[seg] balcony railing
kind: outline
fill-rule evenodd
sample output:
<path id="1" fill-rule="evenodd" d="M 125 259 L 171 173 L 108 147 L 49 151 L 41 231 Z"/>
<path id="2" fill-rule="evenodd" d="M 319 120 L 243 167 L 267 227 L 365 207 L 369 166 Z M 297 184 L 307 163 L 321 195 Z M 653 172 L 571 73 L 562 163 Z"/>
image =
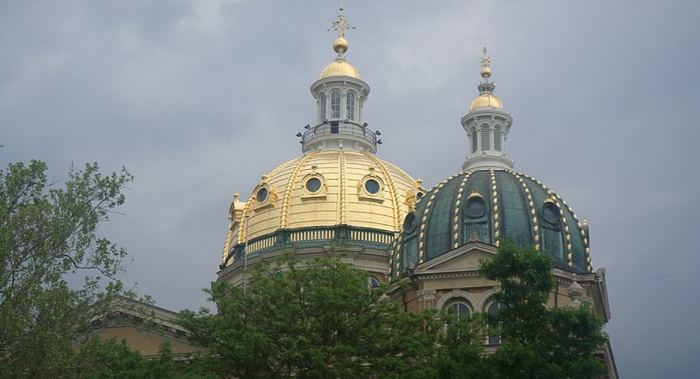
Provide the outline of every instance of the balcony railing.
<path id="1" fill-rule="evenodd" d="M 311 127 L 303 133 L 302 140 L 302 144 L 316 137 L 335 134 L 356 136 L 367 140 L 373 144 L 377 144 L 377 136 L 374 131 L 365 126 L 352 121 L 346 121 L 339 120 L 335 121 L 326 121 L 314 127 Z"/>
<path id="2" fill-rule="evenodd" d="M 352 245 L 360 245 L 383 250 L 387 249 L 396 234 L 392 232 L 374 229 L 361 228 L 344 225 L 336 225 L 336 226 L 293 229 L 282 229 L 270 234 L 252 239 L 248 241 L 248 256 L 254 256 L 267 251 L 278 250 L 290 250 L 294 248 L 320 246 L 329 244 L 340 247 Z M 226 267 L 235 260 L 243 259 L 245 250 L 245 244 L 238 244 L 230 250 L 225 263 L 220 268 Z"/>

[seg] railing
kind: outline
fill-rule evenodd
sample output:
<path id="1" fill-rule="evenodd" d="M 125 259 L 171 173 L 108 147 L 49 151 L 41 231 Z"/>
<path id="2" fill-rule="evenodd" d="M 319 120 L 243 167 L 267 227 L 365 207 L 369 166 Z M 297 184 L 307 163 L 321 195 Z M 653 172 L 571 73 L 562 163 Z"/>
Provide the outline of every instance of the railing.
<path id="1" fill-rule="evenodd" d="M 305 131 L 302 137 L 302 144 L 318 136 L 337 134 L 357 136 L 365 139 L 374 144 L 377 144 L 377 134 L 365 126 L 354 122 L 355 121 L 343 121 L 340 120 L 336 121 L 326 121 L 314 127 L 312 127 Z"/>
<path id="2" fill-rule="evenodd" d="M 339 225 L 330 227 L 322 227 L 304 228 L 291 230 L 287 229 L 281 229 L 271 234 L 252 239 L 248 243 L 248 255 L 250 256 L 273 250 L 287 250 L 299 247 L 308 247 L 328 245 L 338 246 L 342 250 L 342 246 L 359 245 L 380 249 L 387 249 L 394 237 L 394 233 L 386 231 L 374 229 L 352 227 L 347 225 Z M 245 244 L 241 243 L 233 247 L 229 252 L 227 259 L 222 268 L 227 266 L 234 260 L 243 259 L 245 251 Z"/>

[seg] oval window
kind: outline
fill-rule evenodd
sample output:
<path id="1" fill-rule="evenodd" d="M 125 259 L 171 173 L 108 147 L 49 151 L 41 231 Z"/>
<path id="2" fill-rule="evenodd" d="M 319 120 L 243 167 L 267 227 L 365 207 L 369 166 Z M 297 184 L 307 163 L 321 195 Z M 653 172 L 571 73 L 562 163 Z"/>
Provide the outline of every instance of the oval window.
<path id="1" fill-rule="evenodd" d="M 318 192 L 321 188 L 322 183 L 320 179 L 314 177 L 307 180 L 305 187 L 308 192 L 313 193 L 314 193 Z"/>
<path id="2" fill-rule="evenodd" d="M 376 194 L 378 193 L 380 189 L 380 185 L 377 181 L 373 179 L 370 179 L 365 182 L 365 190 L 370 194 Z"/>
<path id="3" fill-rule="evenodd" d="M 404 224 L 404 230 L 409 233 L 413 231 L 416 227 L 416 219 L 415 214 L 411 213 L 406 218 Z"/>
<path id="4" fill-rule="evenodd" d="M 545 221 L 551 224 L 558 224 L 559 220 L 559 213 L 557 208 L 554 204 L 547 202 L 549 203 L 545 203 L 542 209 L 542 214 Z"/>
<path id="5" fill-rule="evenodd" d="M 484 216 L 486 212 L 486 204 L 482 197 L 473 197 L 468 200 L 466 206 L 466 211 L 468 216 L 472 218 L 479 218 Z"/>
<path id="6" fill-rule="evenodd" d="M 415 194 L 416 201 L 422 200 L 420 199 L 422 198 L 424 194 L 421 192 L 419 192 Z"/>
<path id="7" fill-rule="evenodd" d="M 261 188 L 257 193 L 256 198 L 259 203 L 263 203 L 268 197 L 268 190 L 265 188 Z"/>

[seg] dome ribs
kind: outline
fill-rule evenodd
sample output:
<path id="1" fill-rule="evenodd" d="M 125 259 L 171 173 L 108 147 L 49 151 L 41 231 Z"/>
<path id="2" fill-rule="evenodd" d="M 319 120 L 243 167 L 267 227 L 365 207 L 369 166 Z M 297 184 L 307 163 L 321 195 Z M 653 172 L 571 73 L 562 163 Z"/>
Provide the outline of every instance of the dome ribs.
<path id="1" fill-rule="evenodd" d="M 288 180 L 282 204 L 282 211 L 280 217 L 280 227 L 283 229 L 288 227 L 288 220 L 290 212 L 291 206 L 291 199 L 293 192 L 294 187 L 297 183 L 299 174 L 301 170 L 311 157 L 315 157 L 318 153 L 314 152 L 306 155 L 301 158 L 298 162 L 290 179 Z M 272 172 L 275 173 L 276 170 Z"/>
<path id="2" fill-rule="evenodd" d="M 347 218 L 346 214 L 347 202 L 346 174 L 346 161 L 344 151 L 340 151 L 338 155 L 339 165 L 339 190 L 338 213 L 338 224 L 343 224 L 347 223 Z"/>
<path id="3" fill-rule="evenodd" d="M 461 205 L 465 186 L 472 172 L 467 172 L 463 174 L 463 178 L 460 184 L 456 198 L 454 209 L 453 248 L 458 248 L 460 244 L 460 237 L 461 221 L 460 223 L 461 215 Z M 466 236 L 462 240 L 467 238 L 470 236 Z"/>

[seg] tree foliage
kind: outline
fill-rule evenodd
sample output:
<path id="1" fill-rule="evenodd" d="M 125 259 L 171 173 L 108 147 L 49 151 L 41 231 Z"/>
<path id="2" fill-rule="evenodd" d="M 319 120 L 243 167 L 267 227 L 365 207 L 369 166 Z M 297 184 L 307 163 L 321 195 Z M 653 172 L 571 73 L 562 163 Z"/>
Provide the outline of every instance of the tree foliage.
<path id="1" fill-rule="evenodd" d="M 23 377 L 59 377 L 65 372 L 69 372 L 75 352 L 74 345 L 78 334 L 93 315 L 102 310 L 114 296 L 122 291 L 121 283 L 113 278 L 122 267 L 122 261 L 126 253 L 108 240 L 97 236 L 97 229 L 124 200 L 125 185 L 133 179 L 125 170 L 105 176 L 99 173 L 97 164 L 87 164 L 83 170 L 71 169 L 67 180 L 61 184 L 49 183 L 46 176 L 47 166 L 41 161 L 31 161 L 27 166 L 23 163 L 9 164 L 5 170 L 0 170 L 0 326 L 0 377 L 14 377 L 22 373 Z M 83 285 L 68 285 L 67 277 L 76 277 L 78 272 L 85 273 Z"/>
<path id="2" fill-rule="evenodd" d="M 585 302 L 577 309 L 566 307 L 547 308 L 546 304 L 555 285 L 552 273 L 552 258 L 530 246 L 522 249 L 506 241 L 492 260 L 482 262 L 480 271 L 486 278 L 500 282 L 502 290 L 493 297 L 504 305 L 496 314 L 488 316 L 490 330 L 499 333 L 504 341 L 497 351 L 488 358 L 496 378 L 566 378 L 579 379 L 600 377 L 604 370 L 602 363 L 593 353 L 607 341 L 607 336 L 602 331 L 602 322 L 591 310 L 589 304 Z"/>
<path id="3" fill-rule="evenodd" d="M 213 286 L 210 297 L 217 303 L 218 312 L 215 316 L 204 313 L 181 312 L 181 323 L 192 332 L 193 341 L 209 348 L 213 370 L 223 377 L 236 377 L 241 379 L 274 378 L 425 378 L 434 376 L 435 347 L 441 334 L 443 325 L 434 312 L 403 313 L 395 302 L 384 296 L 386 288 L 368 288 L 367 273 L 337 259 L 319 259 L 301 262 L 289 255 L 271 266 L 260 264 L 253 270 L 247 292 L 227 283 L 219 283 Z"/>
<path id="4" fill-rule="evenodd" d="M 252 271 L 248 290 L 226 283 L 214 284 L 210 293 L 218 308 L 217 313 L 183 311 L 180 315 L 180 323 L 192 332 L 192 341 L 209 349 L 206 366 L 219 377 L 249 379 L 304 378 L 432 378 L 455 379 L 491 378 L 598 378 L 604 367 L 592 353 L 607 341 L 601 323 L 586 304 L 579 309 L 563 308 L 548 309 L 546 305 L 554 285 L 551 258 L 531 248 L 522 249 L 505 242 L 491 261 L 482 262 L 481 272 L 485 277 L 500 282 L 502 289 L 495 297 L 504 307 L 493 315 L 475 313 L 469 318 L 459 317 L 451 311 L 443 312 L 432 310 L 415 313 L 404 313 L 396 303 L 383 295 L 387 288 L 367 288 L 367 273 L 335 258 L 300 261 L 290 255 L 271 265 L 261 263 Z M 495 352 L 487 353 L 484 346 L 486 335 L 501 335 L 503 342 Z"/>

